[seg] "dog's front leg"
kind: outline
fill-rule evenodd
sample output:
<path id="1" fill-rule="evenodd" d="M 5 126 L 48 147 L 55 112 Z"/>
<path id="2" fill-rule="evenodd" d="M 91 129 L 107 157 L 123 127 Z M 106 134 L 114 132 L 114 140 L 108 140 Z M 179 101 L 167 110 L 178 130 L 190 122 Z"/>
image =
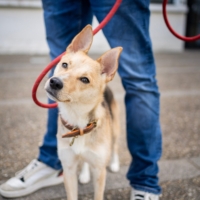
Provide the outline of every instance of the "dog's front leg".
<path id="1" fill-rule="evenodd" d="M 92 172 L 93 170 L 94 184 L 94 200 L 103 200 L 104 192 L 105 188 L 106 174 L 106 168 L 102 167 L 104 168 L 93 168 Z"/>
<path id="2" fill-rule="evenodd" d="M 77 188 L 77 179 L 76 170 L 74 168 L 68 167 L 64 167 L 64 166 L 63 164 L 64 170 L 64 182 L 67 195 L 67 200 L 76 200 L 78 199 Z"/>
<path id="3" fill-rule="evenodd" d="M 78 200 L 78 194 L 77 189 L 78 185 L 77 176 L 77 170 L 78 160 L 77 160 L 75 155 L 73 151 L 72 153 L 72 150 L 68 149 L 69 150 L 63 149 L 61 151 L 60 149 L 59 155 L 62 165 L 63 169 L 64 181 L 65 188 L 67 195 L 67 200 Z"/>

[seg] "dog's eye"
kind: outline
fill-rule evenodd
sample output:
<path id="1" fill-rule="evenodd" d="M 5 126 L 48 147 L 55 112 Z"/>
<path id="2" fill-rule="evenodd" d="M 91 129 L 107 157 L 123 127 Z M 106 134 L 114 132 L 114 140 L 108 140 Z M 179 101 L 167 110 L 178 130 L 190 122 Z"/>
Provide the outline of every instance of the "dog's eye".
<path id="1" fill-rule="evenodd" d="M 68 66 L 68 64 L 66 63 L 62 63 L 62 67 L 65 68 L 69 67 Z"/>
<path id="2" fill-rule="evenodd" d="M 87 84 L 90 83 L 89 79 L 86 77 L 81 77 L 80 79 L 83 83 Z"/>

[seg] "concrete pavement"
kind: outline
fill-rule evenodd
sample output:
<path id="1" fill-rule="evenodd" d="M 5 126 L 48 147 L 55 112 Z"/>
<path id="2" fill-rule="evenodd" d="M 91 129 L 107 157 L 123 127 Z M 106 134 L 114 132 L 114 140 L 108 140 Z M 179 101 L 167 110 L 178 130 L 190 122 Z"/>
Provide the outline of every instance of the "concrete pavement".
<path id="1" fill-rule="evenodd" d="M 163 132 L 163 155 L 160 164 L 160 172 L 159 176 L 163 190 L 163 195 L 161 200 L 186 200 L 190 199 L 199 200 L 200 196 L 200 102 L 200 52 L 196 51 L 189 51 L 182 53 L 162 53 L 156 54 L 156 59 L 158 76 L 157 76 L 161 94 L 161 121 Z M 0 145 L 0 183 L 13 176 L 16 171 L 20 170 L 30 162 L 30 160 L 36 157 L 38 153 L 38 146 L 41 142 L 45 131 L 46 110 L 38 107 L 32 102 L 31 95 L 32 84 L 40 72 L 49 61 L 48 55 L 0 55 L 0 130 L 1 134 Z M 105 199 L 129 199 L 130 189 L 125 176 L 131 159 L 126 146 L 125 133 L 125 116 L 123 100 L 124 98 L 124 91 L 121 85 L 120 79 L 117 75 L 114 80 L 110 85 L 113 90 L 121 108 L 121 122 L 122 128 L 120 142 L 120 158 L 122 167 L 119 173 L 115 174 L 108 172 Z M 59 185 L 41 190 L 29 196 L 20 199 L 47 200 L 45 199 L 58 200 L 65 199 L 65 193 L 63 185 Z M 93 190 L 90 183 L 79 188 L 79 199 L 83 200 L 92 199 L 92 194 Z M 44 102 L 46 98 L 43 88 L 44 81 L 38 93 L 39 98 Z M 93 56 L 98 58 L 98 55 Z"/>

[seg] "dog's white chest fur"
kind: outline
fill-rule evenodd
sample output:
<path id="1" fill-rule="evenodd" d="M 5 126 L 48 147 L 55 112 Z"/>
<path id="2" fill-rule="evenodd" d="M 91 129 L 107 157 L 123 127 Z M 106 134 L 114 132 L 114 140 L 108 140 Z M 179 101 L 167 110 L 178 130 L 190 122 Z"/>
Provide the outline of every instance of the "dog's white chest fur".
<path id="1" fill-rule="evenodd" d="M 84 136 L 80 136 L 77 138 L 75 138 L 73 145 L 71 146 L 72 150 L 76 153 L 74 154 L 82 154 L 87 151 L 87 148 L 85 143 L 86 143 L 85 137 Z M 69 140 L 71 141 L 74 139 L 72 138 Z"/>

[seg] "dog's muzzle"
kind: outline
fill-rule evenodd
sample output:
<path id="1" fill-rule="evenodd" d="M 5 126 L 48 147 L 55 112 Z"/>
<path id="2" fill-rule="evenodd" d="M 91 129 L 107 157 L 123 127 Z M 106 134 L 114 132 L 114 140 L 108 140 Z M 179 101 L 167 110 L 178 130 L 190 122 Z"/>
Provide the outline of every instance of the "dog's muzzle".
<path id="1" fill-rule="evenodd" d="M 63 83 L 59 78 L 55 77 L 54 77 L 50 79 L 49 85 L 51 89 L 55 90 L 59 90 L 63 88 Z"/>
<path id="2" fill-rule="evenodd" d="M 54 77 L 50 79 L 48 85 L 46 83 L 45 87 L 47 94 L 49 98 L 55 101 L 58 100 L 57 97 L 58 93 L 63 87 L 63 83 L 59 78 L 55 77 Z"/>

